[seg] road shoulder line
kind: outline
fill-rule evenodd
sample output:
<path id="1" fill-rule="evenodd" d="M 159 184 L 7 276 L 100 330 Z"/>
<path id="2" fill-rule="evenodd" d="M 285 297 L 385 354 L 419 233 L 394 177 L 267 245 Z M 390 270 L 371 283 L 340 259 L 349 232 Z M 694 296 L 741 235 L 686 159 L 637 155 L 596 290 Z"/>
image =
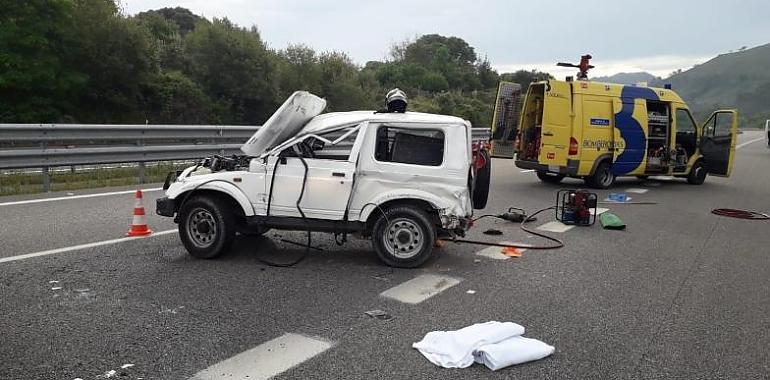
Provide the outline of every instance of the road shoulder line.
<path id="1" fill-rule="evenodd" d="M 101 246 L 111 245 L 127 241 L 149 238 L 156 236 L 169 234 L 177 232 L 177 228 L 172 230 L 168 230 L 156 232 L 151 235 L 144 237 L 127 237 L 84 244 L 48 250 L 25 254 L 0 258 L 0 263 L 11 262 L 37 257 L 63 253 Z"/>

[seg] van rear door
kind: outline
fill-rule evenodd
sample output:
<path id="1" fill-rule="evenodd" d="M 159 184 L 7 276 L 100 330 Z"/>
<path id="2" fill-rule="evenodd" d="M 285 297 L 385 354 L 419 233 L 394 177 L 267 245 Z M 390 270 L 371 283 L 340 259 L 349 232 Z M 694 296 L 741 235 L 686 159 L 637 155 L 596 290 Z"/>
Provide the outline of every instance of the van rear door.
<path id="1" fill-rule="evenodd" d="M 501 81 L 499 85 L 491 130 L 491 148 L 490 152 L 492 157 L 503 158 L 513 158 L 514 154 L 514 142 L 518 134 L 522 103 L 521 86 L 517 83 Z"/>
<path id="2" fill-rule="evenodd" d="M 546 85 L 545 91 L 541 138 L 542 144 L 538 159 L 540 164 L 548 165 L 550 167 L 557 166 L 561 167 L 567 165 L 568 152 L 571 133 L 571 115 L 572 111 L 571 104 L 571 84 L 567 82 L 553 81 L 548 81 Z"/>
<path id="3" fill-rule="evenodd" d="M 711 175 L 728 177 L 731 173 L 736 146 L 737 124 L 738 115 L 736 110 L 720 110 L 713 113 L 706 123 L 703 126 L 703 136 L 700 143 L 700 148 L 707 171 Z"/>

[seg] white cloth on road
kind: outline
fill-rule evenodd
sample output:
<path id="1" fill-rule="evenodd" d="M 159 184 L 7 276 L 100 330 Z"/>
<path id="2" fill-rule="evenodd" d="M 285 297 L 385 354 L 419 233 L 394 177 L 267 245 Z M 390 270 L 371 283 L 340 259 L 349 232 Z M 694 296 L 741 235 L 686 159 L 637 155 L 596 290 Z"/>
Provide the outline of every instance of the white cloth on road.
<path id="1" fill-rule="evenodd" d="M 440 331 L 430 332 L 420 341 L 415 343 L 411 346 L 416 349 L 432 363 L 445 368 L 465 368 L 471 366 L 474 362 L 474 351 L 483 346 L 499 342 L 506 339 L 522 335 L 525 331 L 524 327 L 515 323 L 491 321 L 470 326 L 454 331 Z"/>
<path id="2" fill-rule="evenodd" d="M 553 354 L 555 348 L 541 341 L 520 336 L 516 336 L 499 342 L 482 346 L 474 352 L 474 358 L 477 363 L 483 364 L 494 371 L 509 366 L 541 359 Z"/>

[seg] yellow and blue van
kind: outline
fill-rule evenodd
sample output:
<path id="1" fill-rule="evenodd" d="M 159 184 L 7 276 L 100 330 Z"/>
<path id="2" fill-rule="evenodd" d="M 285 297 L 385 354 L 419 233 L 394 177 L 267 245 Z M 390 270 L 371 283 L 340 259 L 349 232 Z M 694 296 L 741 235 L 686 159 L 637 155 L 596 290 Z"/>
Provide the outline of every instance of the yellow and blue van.
<path id="1" fill-rule="evenodd" d="M 514 144 L 516 167 L 533 170 L 543 182 L 558 183 L 565 177 L 583 178 L 590 187 L 605 188 L 612 186 L 618 176 L 634 176 L 642 178 L 653 175 L 664 175 L 686 178 L 690 184 L 703 184 L 707 174 L 728 177 L 731 172 L 736 144 L 737 110 L 720 110 L 713 113 L 705 124 L 698 126 L 692 117 L 686 103 L 670 88 L 654 88 L 583 81 L 567 81 L 549 80 L 531 84 L 524 100 Z M 497 108 L 505 102 L 498 96 Z M 504 114 L 496 110 L 495 119 Z M 495 120 L 492 127 L 501 123 Z"/>

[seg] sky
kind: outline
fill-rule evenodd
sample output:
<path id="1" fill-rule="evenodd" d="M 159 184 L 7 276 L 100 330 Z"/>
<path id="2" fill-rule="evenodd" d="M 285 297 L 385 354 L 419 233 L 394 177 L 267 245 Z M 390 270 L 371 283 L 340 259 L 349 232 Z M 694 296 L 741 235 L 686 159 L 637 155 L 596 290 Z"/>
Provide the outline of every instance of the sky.
<path id="1" fill-rule="evenodd" d="M 335 50 L 348 53 L 359 65 L 372 60 L 385 60 L 391 45 L 422 35 L 434 33 L 462 38 L 475 48 L 480 57 L 486 56 L 499 72 L 536 69 L 561 77 L 574 74 L 575 69 L 556 68 L 555 62 L 578 62 L 581 55 L 588 53 L 594 57 L 592 76 L 611 75 L 620 72 L 646 71 L 663 78 L 676 69 L 686 69 L 716 56 L 745 46 L 752 47 L 770 43 L 770 0 L 637 0 L 529 1 L 507 0 L 390 0 L 324 0 L 121 0 L 124 12 L 130 14 L 166 7 L 184 7 L 207 18 L 225 17 L 242 26 L 257 26 L 269 47 L 280 50 L 290 44 L 304 43 L 319 51 Z"/>

